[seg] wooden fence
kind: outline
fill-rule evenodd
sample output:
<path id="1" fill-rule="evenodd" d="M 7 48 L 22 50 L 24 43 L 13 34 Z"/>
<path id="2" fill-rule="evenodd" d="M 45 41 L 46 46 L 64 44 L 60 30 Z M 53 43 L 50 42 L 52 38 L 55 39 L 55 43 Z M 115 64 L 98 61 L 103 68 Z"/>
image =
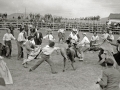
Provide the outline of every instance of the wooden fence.
<path id="1" fill-rule="evenodd" d="M 72 28 L 76 28 L 80 31 L 93 33 L 91 32 L 94 32 L 96 29 L 96 32 L 101 33 L 106 29 L 106 28 L 105 24 L 99 23 L 82 23 L 84 22 L 76 23 L 71 23 L 67 22 L 57 23 L 46 23 L 38 22 L 40 23 L 35 23 L 37 24 L 39 28 L 45 28 L 50 26 L 52 28 L 50 29 L 57 30 L 58 30 L 61 25 L 63 25 L 66 30 L 71 30 Z M 0 22 L 0 28 L 1 30 L 10 27 L 8 26 L 12 23 L 15 28 L 20 28 L 18 27 L 22 25 L 20 24 L 29 24 L 32 22 Z M 120 27 L 116 27 L 112 30 L 113 32 L 113 34 L 119 34 L 120 32 Z"/>

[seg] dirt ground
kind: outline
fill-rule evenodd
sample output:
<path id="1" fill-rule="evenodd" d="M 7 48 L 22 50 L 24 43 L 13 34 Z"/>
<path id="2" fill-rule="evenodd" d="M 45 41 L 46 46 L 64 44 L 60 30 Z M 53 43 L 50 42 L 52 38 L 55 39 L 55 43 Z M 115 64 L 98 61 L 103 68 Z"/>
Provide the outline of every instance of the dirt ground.
<path id="1" fill-rule="evenodd" d="M 45 62 L 40 65 L 35 71 L 31 72 L 29 72 L 29 68 L 35 64 L 38 61 L 36 60 L 28 63 L 28 68 L 23 68 L 22 63 L 22 61 L 17 60 L 17 45 L 15 41 L 12 41 L 13 48 L 12 57 L 11 59 L 7 59 L 5 58 L 4 60 L 9 68 L 11 72 L 13 78 L 14 84 L 12 85 L 6 85 L 6 87 L 4 87 L 0 86 L 0 90 L 99 90 L 99 86 L 95 84 L 99 76 L 100 78 L 103 67 L 101 67 L 98 63 L 98 52 L 89 52 L 85 53 L 85 60 L 82 62 L 79 61 L 77 57 L 76 60 L 75 64 L 76 70 L 74 71 L 71 66 L 69 61 L 67 61 L 67 68 L 66 72 L 62 72 L 63 66 L 63 57 L 55 52 L 52 54 L 51 59 L 55 64 L 55 68 L 58 73 L 59 74 L 52 74 L 50 70 L 50 66 Z M 58 42 L 57 31 L 54 31 L 53 33 L 56 39 L 56 46 L 63 46 L 63 44 L 59 44 Z M 2 43 L 2 38 L 5 32 L 6 31 L 0 31 L 0 40 Z M 20 31 L 16 30 L 15 31 L 15 36 L 17 39 L 18 32 Z M 90 37 L 93 35 L 90 33 L 86 33 L 90 40 Z M 45 41 L 44 40 L 42 46 L 44 46 L 48 43 Z M 45 35 L 45 31 L 43 30 L 42 29 L 43 36 Z M 69 33 L 71 33 L 67 31 L 66 35 L 67 37 Z M 82 32 L 80 32 L 80 35 L 82 39 Z M 116 36 L 115 34 L 115 41 L 117 37 L 118 38 L 117 34 Z"/>

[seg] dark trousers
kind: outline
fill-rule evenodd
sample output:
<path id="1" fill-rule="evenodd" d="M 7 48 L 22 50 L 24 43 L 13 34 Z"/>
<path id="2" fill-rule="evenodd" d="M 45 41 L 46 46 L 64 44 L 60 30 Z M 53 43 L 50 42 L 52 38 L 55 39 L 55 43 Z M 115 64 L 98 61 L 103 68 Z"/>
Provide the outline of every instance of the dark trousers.
<path id="1" fill-rule="evenodd" d="M 36 45 L 41 45 L 42 42 L 43 41 L 37 38 L 34 39 Z"/>
<path id="2" fill-rule="evenodd" d="M 23 47 L 22 46 L 23 42 L 21 42 L 17 41 L 18 51 L 18 55 L 17 59 L 19 60 L 19 59 L 23 58 L 24 54 L 23 53 Z"/>
<path id="3" fill-rule="evenodd" d="M 52 73 L 53 72 L 55 72 L 54 67 L 52 66 L 54 66 L 52 61 L 50 60 L 50 56 L 48 54 L 48 56 L 44 54 L 41 54 L 41 58 L 40 59 L 31 69 L 32 70 L 34 70 L 45 61 L 50 65 Z"/>
<path id="4" fill-rule="evenodd" d="M 114 57 L 118 65 L 120 65 L 120 52 L 115 53 L 117 54 L 113 54 Z"/>
<path id="5" fill-rule="evenodd" d="M 99 59 L 100 62 L 102 59 L 101 55 L 105 52 L 104 51 L 102 48 L 99 48 L 100 51 L 98 55 Z"/>
<path id="6" fill-rule="evenodd" d="M 7 50 L 6 57 L 11 57 L 12 49 L 12 45 L 11 41 L 5 41 L 5 46 L 6 44 Z"/>

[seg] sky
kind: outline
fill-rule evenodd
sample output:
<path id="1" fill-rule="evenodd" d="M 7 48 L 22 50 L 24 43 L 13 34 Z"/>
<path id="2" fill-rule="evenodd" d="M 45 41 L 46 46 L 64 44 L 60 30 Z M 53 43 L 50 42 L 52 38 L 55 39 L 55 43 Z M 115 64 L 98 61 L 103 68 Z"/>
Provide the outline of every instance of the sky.
<path id="1" fill-rule="evenodd" d="M 38 13 L 42 15 L 47 14 L 51 14 L 55 16 L 60 16 L 70 18 L 77 18 L 91 16 L 95 16 L 99 15 L 101 17 L 108 17 L 110 13 L 120 13 L 120 0 L 0 0 L 0 13 L 6 13 L 10 14 L 15 13 L 25 13 L 25 7 L 26 9 L 26 13 Z"/>

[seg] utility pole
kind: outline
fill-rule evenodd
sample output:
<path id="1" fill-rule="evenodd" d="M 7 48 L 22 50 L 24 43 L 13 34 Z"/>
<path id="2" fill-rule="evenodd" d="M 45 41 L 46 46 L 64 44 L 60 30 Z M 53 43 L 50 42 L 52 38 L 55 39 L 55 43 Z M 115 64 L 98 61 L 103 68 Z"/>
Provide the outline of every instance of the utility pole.
<path id="1" fill-rule="evenodd" d="M 25 20 L 26 18 L 26 6 L 25 8 Z"/>

